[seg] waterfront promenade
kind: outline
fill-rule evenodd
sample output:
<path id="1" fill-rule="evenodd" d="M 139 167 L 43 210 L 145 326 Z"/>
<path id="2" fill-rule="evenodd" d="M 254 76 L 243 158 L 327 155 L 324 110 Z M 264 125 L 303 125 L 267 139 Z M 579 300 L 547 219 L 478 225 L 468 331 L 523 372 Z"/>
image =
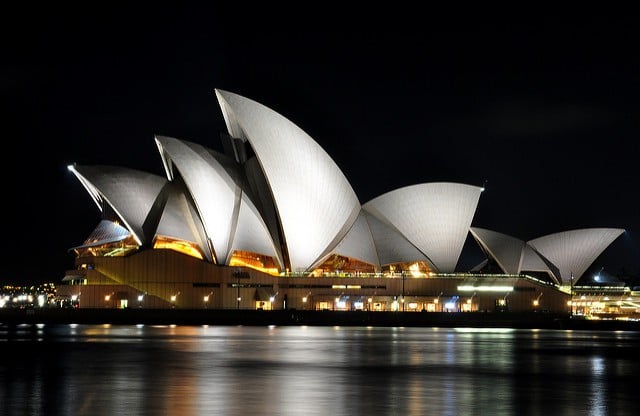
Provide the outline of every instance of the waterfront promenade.
<path id="1" fill-rule="evenodd" d="M 554 314 L 534 312 L 519 313 L 507 312 L 469 312 L 455 313 L 407 312 L 333 311 L 286 310 L 265 311 L 261 310 L 211 309 L 72 309 L 36 308 L 32 309 L 0 309 L 0 326 L 14 326 L 24 324 L 99 324 L 132 325 L 138 324 L 153 325 L 233 325 L 260 326 L 270 325 L 351 326 L 448 327 L 491 327 L 525 329 L 628 330 L 640 331 L 640 322 L 619 320 L 590 320 L 572 317 L 567 314 Z"/>

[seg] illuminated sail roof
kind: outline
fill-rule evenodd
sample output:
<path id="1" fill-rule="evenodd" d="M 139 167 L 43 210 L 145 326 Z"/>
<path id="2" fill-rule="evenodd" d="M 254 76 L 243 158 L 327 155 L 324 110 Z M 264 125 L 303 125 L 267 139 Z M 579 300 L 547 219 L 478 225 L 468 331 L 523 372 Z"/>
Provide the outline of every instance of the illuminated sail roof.
<path id="1" fill-rule="evenodd" d="M 129 230 L 140 245 L 150 242 L 155 235 L 151 233 L 145 233 L 143 226 L 167 180 L 159 176 L 144 172 L 127 168 L 108 166 L 85 166 L 71 165 L 68 169 L 73 172 L 90 194 L 101 211 L 105 208 L 102 204 L 107 204 L 118 216 L 125 226 Z"/>
<path id="2" fill-rule="evenodd" d="M 475 239 L 483 248 L 485 252 L 492 256 L 499 266 L 505 273 L 512 274 L 519 274 L 521 270 L 521 265 L 525 243 L 524 241 L 498 232 L 476 227 L 471 227 L 470 232 Z"/>
<path id="3" fill-rule="evenodd" d="M 483 188 L 464 184 L 441 182 L 414 185 L 394 190 L 375 198 L 363 205 L 364 209 L 379 220 L 395 229 L 400 233 L 428 258 L 439 272 L 454 272 L 472 221 Z"/>
<path id="4" fill-rule="evenodd" d="M 286 118 L 263 105 L 242 96 L 221 90 L 215 90 L 217 95 L 230 135 L 248 141 L 256 156 L 266 178 L 277 209 L 288 251 L 289 260 L 293 271 L 307 270 L 335 248 L 357 219 L 360 209 L 358 198 L 343 173 L 327 153 L 305 132 Z"/>
<path id="5" fill-rule="evenodd" d="M 158 241 L 187 242 L 184 246 L 199 249 L 207 262 L 229 265 L 236 251 L 271 256 L 281 271 L 308 272 L 334 254 L 371 264 L 377 269 L 389 264 L 422 261 L 436 272 L 455 272 L 468 232 L 505 273 L 546 272 L 558 283 L 567 283 L 572 275 L 578 279 L 589 266 L 624 230 L 608 228 L 573 230 L 545 236 L 527 242 L 493 231 L 471 226 L 482 187 L 450 182 L 423 183 L 392 190 L 362 205 L 343 173 L 331 158 L 309 135 L 283 116 L 256 101 L 222 90 L 215 90 L 230 137 L 223 135 L 224 154 L 199 144 L 164 136 L 155 137 L 167 178 L 133 169 L 110 166 L 70 166 L 69 170 L 77 177 L 103 213 L 103 221 L 85 244 L 109 243 L 132 237 L 138 245 L 148 248 Z"/>
<path id="6" fill-rule="evenodd" d="M 528 241 L 531 247 L 558 267 L 562 284 L 569 284 L 572 274 L 575 281 L 581 277 L 588 268 L 607 247 L 626 230 L 622 229 L 610 228 L 589 228 L 561 232 L 552 234 Z"/>

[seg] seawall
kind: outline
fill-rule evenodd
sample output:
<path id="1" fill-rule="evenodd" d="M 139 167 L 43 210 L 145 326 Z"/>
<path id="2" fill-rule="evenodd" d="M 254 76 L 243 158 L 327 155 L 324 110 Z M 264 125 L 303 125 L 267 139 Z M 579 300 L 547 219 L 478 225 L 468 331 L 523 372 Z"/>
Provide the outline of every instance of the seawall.
<path id="1" fill-rule="evenodd" d="M 236 325 L 259 326 L 275 325 L 346 326 L 452 327 L 547 329 L 596 330 L 640 330 L 640 322 L 619 320 L 589 320 L 572 317 L 567 314 L 553 314 L 533 312 L 520 313 L 506 312 L 472 312 L 450 313 L 416 312 L 327 311 L 285 310 L 265 311 L 261 310 L 209 309 L 44 309 L 0 309 L 0 325 L 9 326 L 24 324 L 103 324 L 126 325 L 142 324 L 149 325 Z"/>

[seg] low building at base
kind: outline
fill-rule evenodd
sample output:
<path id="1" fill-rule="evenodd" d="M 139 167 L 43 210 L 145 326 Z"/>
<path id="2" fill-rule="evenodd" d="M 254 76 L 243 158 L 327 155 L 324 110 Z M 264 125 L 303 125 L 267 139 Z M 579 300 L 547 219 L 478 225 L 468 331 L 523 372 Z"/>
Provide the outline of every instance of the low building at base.
<path id="1" fill-rule="evenodd" d="M 378 274 L 328 273 L 322 276 L 288 275 L 275 276 L 247 267 L 233 267 L 213 265 L 171 250 L 147 250 L 125 257 L 106 257 L 78 258 L 79 268 L 68 273 L 66 285 L 58 286 L 58 295 L 81 308 L 172 308 L 251 309 L 346 310 L 438 312 L 531 311 L 569 313 L 569 294 L 552 284 L 526 275 L 459 273 L 415 277 L 409 273 Z"/>

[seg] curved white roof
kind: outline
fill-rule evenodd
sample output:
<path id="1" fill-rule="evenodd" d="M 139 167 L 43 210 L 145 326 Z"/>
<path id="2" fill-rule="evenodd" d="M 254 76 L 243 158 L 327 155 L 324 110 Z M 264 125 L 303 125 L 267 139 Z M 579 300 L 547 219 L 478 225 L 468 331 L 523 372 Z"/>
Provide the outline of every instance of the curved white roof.
<path id="1" fill-rule="evenodd" d="M 211 240 L 217 264 L 223 264 L 227 259 L 230 249 L 232 230 L 232 221 L 237 214 L 236 209 L 236 197 L 241 191 L 230 176 L 206 148 L 200 145 L 168 137 L 155 136 L 169 179 L 173 180 L 173 171 L 170 161 L 177 167 L 193 199 L 204 226 L 207 238 Z"/>
<path id="2" fill-rule="evenodd" d="M 334 253 L 345 256 L 357 259 L 364 262 L 374 265 L 378 271 L 380 268 L 380 264 L 376 250 L 372 234 L 363 211 L 358 218 L 343 240 L 335 248 Z"/>
<path id="3" fill-rule="evenodd" d="M 285 269 L 282 257 L 274 245 L 273 241 L 270 237 L 268 230 L 257 209 L 247 196 L 243 193 L 240 204 L 237 220 L 237 224 L 234 231 L 230 255 L 232 255 L 234 250 L 240 250 L 249 251 L 266 255 L 273 257 L 281 270 Z M 232 256 L 229 256 L 225 264 L 229 264 Z"/>
<path id="4" fill-rule="evenodd" d="M 605 249 L 626 230 L 622 229 L 606 228 L 591 228 L 566 231 L 552 234 L 528 241 L 528 244 L 559 268 L 561 283 L 566 284 L 570 282 L 572 273 L 576 282 L 588 268 Z"/>
<path id="5" fill-rule="evenodd" d="M 435 266 L 431 262 L 424 253 L 419 250 L 401 234 L 391 226 L 383 222 L 372 215 L 365 212 L 365 217 L 371 231 L 380 264 L 381 265 L 419 261 L 423 261 L 427 263 L 431 269 L 436 270 Z"/>
<path id="6" fill-rule="evenodd" d="M 363 205 L 364 209 L 380 220 L 396 229 L 429 258 L 439 272 L 454 272 L 471 224 L 483 188 L 459 183 L 438 182 L 414 185 L 394 190 L 375 198 Z"/>
<path id="7" fill-rule="evenodd" d="M 519 274 L 521 270 L 520 266 L 522 261 L 523 253 L 523 249 L 525 245 L 524 241 L 511 236 L 486 229 L 471 226 L 470 231 L 472 235 L 476 240 L 484 249 L 498 264 L 505 274 Z"/>
<path id="8" fill-rule="evenodd" d="M 173 180 L 173 164 L 178 169 L 193 199 L 202 220 L 207 238 L 211 240 L 218 263 L 225 264 L 229 263 L 234 250 L 247 250 L 275 257 L 282 267 L 282 258 L 277 254 L 267 229 L 257 210 L 240 186 L 221 162 L 225 158 L 198 144 L 158 135 L 156 139 L 169 178 Z"/>
<path id="9" fill-rule="evenodd" d="M 69 166 L 71 170 L 110 220 L 116 215 L 126 230 L 103 225 L 93 234 L 101 239 L 121 238 L 129 232 L 140 245 L 150 244 L 156 233 L 196 243 L 210 262 L 228 265 L 234 250 L 244 250 L 272 256 L 281 268 L 289 267 L 293 271 L 308 271 L 331 254 L 339 254 L 372 264 L 378 267 L 394 263 L 424 261 L 436 272 L 454 272 L 469 231 L 478 242 L 506 273 L 520 273 L 526 271 L 544 271 L 566 284 L 572 275 L 577 281 L 595 259 L 625 230 L 609 228 L 582 229 L 548 235 L 527 242 L 493 231 L 470 226 L 482 191 L 481 187 L 449 182 L 426 183 L 393 190 L 362 205 L 342 172 L 328 154 L 306 133 L 286 118 L 261 104 L 233 93 L 215 90 L 229 132 L 234 138 L 225 148 L 237 151 L 235 160 L 198 144 L 162 136 L 155 137 L 168 178 L 131 169 L 109 166 Z"/>
<path id="10" fill-rule="evenodd" d="M 131 234 L 129 230 L 112 221 L 103 219 L 86 239 L 82 246 L 73 247 L 72 249 L 77 249 L 82 248 L 99 246 L 105 244 L 109 244 L 127 239 Z"/>
<path id="11" fill-rule="evenodd" d="M 167 200 L 161 216 L 156 230 L 156 234 L 191 242 L 197 244 L 203 254 L 208 261 L 212 261 L 211 253 L 207 244 L 202 223 L 197 212 L 185 194 L 179 191 L 174 187 L 168 187 L 168 191 Z"/>
<path id="12" fill-rule="evenodd" d="M 101 202 L 106 202 L 115 212 L 140 245 L 149 242 L 154 235 L 144 235 L 143 225 L 151 211 L 159 194 L 167 183 L 165 178 L 148 173 L 126 168 L 110 166 L 82 166 L 74 165 L 67 168 L 74 173 L 93 198 L 100 210 L 104 209 Z"/>
<path id="13" fill-rule="evenodd" d="M 545 259 L 530 246 L 526 244 L 523 249 L 523 255 L 520 272 L 526 273 L 527 271 L 544 272 L 548 274 L 553 281 L 560 285 L 560 273 L 557 267 L 549 261 Z"/>
<path id="14" fill-rule="evenodd" d="M 248 140 L 251 145 L 267 180 L 277 208 L 285 239 L 292 271 L 307 270 L 334 247 L 346 234 L 359 214 L 360 206 L 357 196 L 342 172 L 328 154 L 306 133 L 286 118 L 263 105 L 239 95 L 215 89 L 230 135 Z"/>

